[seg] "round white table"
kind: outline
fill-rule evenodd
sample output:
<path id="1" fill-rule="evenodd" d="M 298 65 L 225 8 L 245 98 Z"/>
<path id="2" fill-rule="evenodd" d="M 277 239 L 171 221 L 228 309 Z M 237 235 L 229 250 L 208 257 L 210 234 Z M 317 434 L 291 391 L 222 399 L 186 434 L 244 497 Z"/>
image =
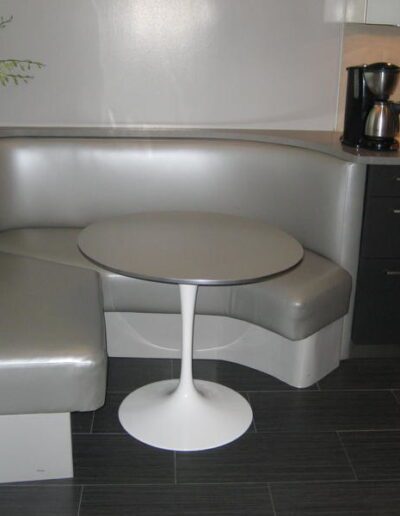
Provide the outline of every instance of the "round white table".
<path id="1" fill-rule="evenodd" d="M 210 449 L 233 441 L 247 430 L 252 420 L 252 410 L 245 398 L 231 389 L 217 383 L 192 379 L 193 329 L 195 306 L 198 285 L 230 285 L 257 282 L 295 266 L 303 257 L 303 247 L 290 235 L 259 220 L 217 213 L 181 212 L 147 212 L 117 217 L 90 225 L 79 234 L 78 245 L 81 251 L 90 260 L 103 268 L 123 275 L 146 280 L 178 284 L 180 291 L 183 341 L 180 379 L 156 382 L 137 389 L 125 398 L 119 409 L 120 422 L 128 433 L 143 442 L 159 448 L 181 451 Z"/>

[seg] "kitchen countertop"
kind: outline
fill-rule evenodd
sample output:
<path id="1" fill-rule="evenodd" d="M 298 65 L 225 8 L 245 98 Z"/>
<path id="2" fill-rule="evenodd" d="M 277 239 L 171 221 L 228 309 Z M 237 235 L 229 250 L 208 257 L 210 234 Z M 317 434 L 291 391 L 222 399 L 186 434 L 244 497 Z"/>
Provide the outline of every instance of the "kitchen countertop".
<path id="1" fill-rule="evenodd" d="M 206 128 L 162 126 L 140 126 L 127 128 L 121 127 L 115 128 L 103 127 L 0 127 L 0 138 L 27 137 L 50 137 L 61 138 L 65 137 L 96 138 L 195 138 L 241 140 L 289 145 L 319 151 L 347 161 L 364 164 L 400 165 L 400 151 L 384 152 L 377 152 L 343 146 L 340 142 L 340 133 L 331 131 L 281 130 Z"/>

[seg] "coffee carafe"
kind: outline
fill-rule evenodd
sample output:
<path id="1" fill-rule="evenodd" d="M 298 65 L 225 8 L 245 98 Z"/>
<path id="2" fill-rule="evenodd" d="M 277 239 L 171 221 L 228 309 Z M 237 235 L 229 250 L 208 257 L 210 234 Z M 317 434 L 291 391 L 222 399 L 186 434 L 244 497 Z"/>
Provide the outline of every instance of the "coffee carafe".
<path id="1" fill-rule="evenodd" d="M 399 130 L 399 121 L 400 105 L 389 100 L 397 85 L 399 78 L 400 67 L 390 63 L 374 63 L 370 65 L 357 66 L 348 68 L 348 78 L 346 102 L 344 132 L 342 138 L 342 143 L 355 147 L 362 147 L 377 151 L 388 150 L 397 150 L 399 145 L 395 137 Z"/>

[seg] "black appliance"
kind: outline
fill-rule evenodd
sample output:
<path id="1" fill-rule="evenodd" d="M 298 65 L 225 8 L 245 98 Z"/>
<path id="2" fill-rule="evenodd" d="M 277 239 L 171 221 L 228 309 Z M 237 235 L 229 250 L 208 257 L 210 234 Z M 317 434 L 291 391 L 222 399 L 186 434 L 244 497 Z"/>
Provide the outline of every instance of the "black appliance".
<path id="1" fill-rule="evenodd" d="M 399 145 L 395 137 L 399 130 L 399 121 L 400 105 L 389 100 L 397 85 L 399 77 L 400 67 L 390 63 L 379 63 L 367 65 L 347 67 L 348 75 L 345 114 L 344 131 L 341 140 L 343 144 L 355 147 L 361 147 L 373 150 L 397 150 Z"/>

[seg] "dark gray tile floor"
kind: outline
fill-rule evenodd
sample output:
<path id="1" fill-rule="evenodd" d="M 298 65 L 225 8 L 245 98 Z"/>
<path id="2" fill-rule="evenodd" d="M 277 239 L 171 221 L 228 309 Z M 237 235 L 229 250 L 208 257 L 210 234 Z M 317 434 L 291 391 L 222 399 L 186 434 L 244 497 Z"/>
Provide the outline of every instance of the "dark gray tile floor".
<path id="1" fill-rule="evenodd" d="M 195 374 L 198 378 L 217 381 L 238 390 L 249 399 L 254 411 L 254 424 L 247 433 L 235 442 L 217 449 L 191 453 L 177 453 L 151 448 L 126 435 L 117 418 L 117 408 L 124 396 L 132 390 L 149 382 L 176 377 L 179 373 L 179 362 L 170 360 L 110 359 L 107 400 L 105 406 L 96 412 L 73 414 L 72 420 L 75 475 L 74 479 L 0 486 L 0 515 L 9 516 L 59 515 L 64 516 L 356 516 L 400 516 L 400 359 L 375 358 L 346 360 L 335 372 L 307 390 L 294 389 L 269 376 L 241 366 L 218 361 L 195 361 Z"/>

